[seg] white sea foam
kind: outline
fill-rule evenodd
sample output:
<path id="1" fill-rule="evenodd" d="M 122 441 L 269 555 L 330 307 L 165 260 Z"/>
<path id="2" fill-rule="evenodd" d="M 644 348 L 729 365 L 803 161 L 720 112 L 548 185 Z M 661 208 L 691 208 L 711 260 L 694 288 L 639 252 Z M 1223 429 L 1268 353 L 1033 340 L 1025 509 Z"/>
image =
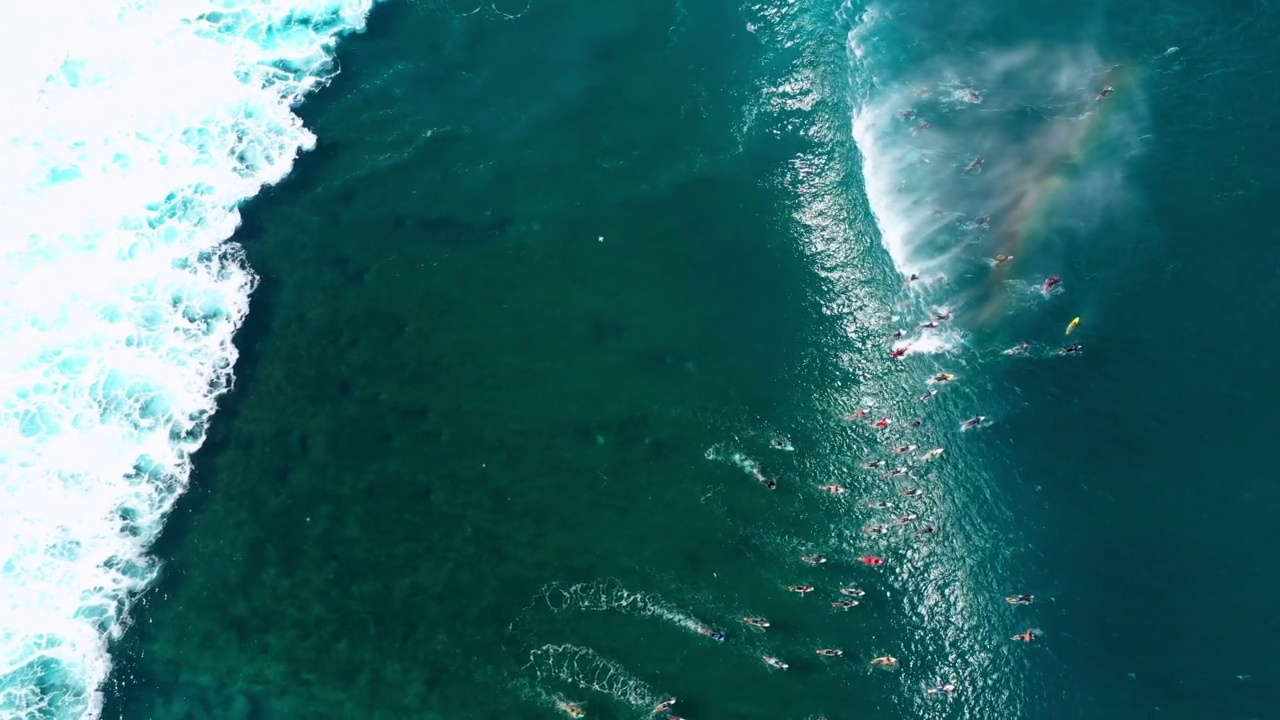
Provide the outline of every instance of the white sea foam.
<path id="1" fill-rule="evenodd" d="M 229 238 L 240 220 L 236 205 L 287 175 L 297 154 L 315 143 L 291 108 L 334 71 L 331 58 L 337 35 L 362 28 L 372 0 L 323 0 L 265 3 L 224 0 L 105 0 L 81 3 L 21 3 L 10 7 L 11 37 L 0 49 L 6 73 L 0 112 L 0 223 L 5 241 L 0 263 L 0 470 L 0 718 L 91 718 L 100 715 L 99 688 L 111 667 L 106 644 L 125 630 L 130 599 L 154 577 L 157 564 L 145 554 L 188 479 L 191 453 L 200 445 L 217 396 L 229 387 L 237 354 L 231 338 L 246 314 L 255 279 Z"/>

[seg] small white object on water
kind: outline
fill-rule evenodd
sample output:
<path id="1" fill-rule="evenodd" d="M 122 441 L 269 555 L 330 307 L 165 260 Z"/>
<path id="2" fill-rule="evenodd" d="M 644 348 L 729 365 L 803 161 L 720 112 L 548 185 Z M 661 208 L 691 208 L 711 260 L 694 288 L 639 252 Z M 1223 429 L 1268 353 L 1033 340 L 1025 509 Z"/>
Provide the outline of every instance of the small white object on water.
<path id="1" fill-rule="evenodd" d="M 598 242 L 604 242 L 604 236 L 598 236 Z"/>

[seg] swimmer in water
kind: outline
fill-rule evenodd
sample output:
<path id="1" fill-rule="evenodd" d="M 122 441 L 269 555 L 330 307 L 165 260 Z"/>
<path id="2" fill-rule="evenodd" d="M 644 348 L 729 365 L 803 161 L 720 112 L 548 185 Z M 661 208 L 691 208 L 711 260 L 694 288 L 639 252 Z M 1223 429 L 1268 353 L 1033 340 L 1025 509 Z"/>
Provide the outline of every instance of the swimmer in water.
<path id="1" fill-rule="evenodd" d="M 784 438 L 773 438 L 770 443 L 773 448 L 781 450 L 791 451 L 795 449 L 788 440 Z"/>
<path id="2" fill-rule="evenodd" d="M 831 484 L 829 485 L 820 485 L 819 489 L 834 495 L 841 495 L 846 493 L 846 489 L 842 486 L 837 484 Z"/>
<path id="3" fill-rule="evenodd" d="M 840 649 L 819 649 L 815 652 L 819 655 L 827 657 L 842 657 L 844 652 Z"/>
<path id="4" fill-rule="evenodd" d="M 787 587 L 789 591 L 800 594 L 802 597 L 815 589 L 811 586 L 807 585 L 795 585 Z"/>
<path id="5" fill-rule="evenodd" d="M 920 462 L 928 463 L 943 455 L 945 451 L 944 448 L 935 448 L 921 455 Z"/>
<path id="6" fill-rule="evenodd" d="M 1043 293 L 1047 294 L 1054 290 L 1061 282 L 1061 276 L 1055 274 L 1045 280 L 1042 289 Z"/>
<path id="7" fill-rule="evenodd" d="M 907 514 L 894 520 L 894 524 L 899 526 L 908 524 L 913 521 L 917 519 L 917 515 L 913 514 Z"/>
<path id="8" fill-rule="evenodd" d="M 1076 343 L 1069 346 L 1065 347 L 1060 350 L 1060 355 L 1076 354 L 1082 352 L 1083 347 L 1080 343 Z"/>
<path id="9" fill-rule="evenodd" d="M 923 425 L 923 419 L 918 418 L 911 420 L 911 425 L 913 428 L 917 428 Z"/>
<path id="10" fill-rule="evenodd" d="M 865 596 L 865 591 L 859 588 L 852 586 L 839 588 L 839 592 L 844 595 L 852 597 L 861 597 Z"/>
<path id="11" fill-rule="evenodd" d="M 997 254 L 993 260 L 994 264 L 998 266 L 1006 264 L 1013 259 L 1013 255 L 1001 254 Z"/>
<path id="12" fill-rule="evenodd" d="M 932 377 L 929 382 L 933 384 L 939 384 L 949 382 L 957 378 L 953 373 L 943 372 Z"/>
<path id="13" fill-rule="evenodd" d="M 1029 343 L 1024 342 L 1016 346 L 1003 350 L 1002 354 L 1011 356 L 1024 354 L 1031 348 Z"/>
<path id="14" fill-rule="evenodd" d="M 860 463 L 860 467 L 868 469 L 873 469 L 878 468 L 884 465 L 885 461 L 881 460 L 873 460 L 869 461 L 864 461 Z"/>
<path id="15" fill-rule="evenodd" d="M 900 455 L 906 454 L 912 452 L 917 449 L 918 446 L 910 444 L 906 445 L 900 446 L 894 449 L 893 452 Z"/>
<path id="16" fill-rule="evenodd" d="M 937 390 L 932 389 L 921 395 L 917 400 L 920 402 L 926 402 L 931 399 L 938 394 Z"/>
<path id="17" fill-rule="evenodd" d="M 891 656 L 884 656 L 873 659 L 870 664 L 873 666 L 890 667 L 896 667 L 898 664 L 898 660 Z"/>
<path id="18" fill-rule="evenodd" d="M 858 558 L 859 562 L 871 566 L 881 566 L 885 564 L 885 560 L 883 558 L 875 556 L 867 556 Z"/>
<path id="19" fill-rule="evenodd" d="M 765 663 L 781 670 L 786 670 L 790 667 L 787 663 L 775 657 L 768 655 L 763 655 L 762 658 Z"/>
<path id="20" fill-rule="evenodd" d="M 651 713 L 655 715 L 669 710 L 676 704 L 677 700 L 675 697 L 662 702 L 657 705 Z"/>
<path id="21" fill-rule="evenodd" d="M 1025 594 L 1023 595 L 1010 596 L 1006 598 L 1006 603 L 1013 605 L 1028 605 L 1033 603 L 1035 599 L 1034 595 Z"/>
<path id="22" fill-rule="evenodd" d="M 875 525 L 864 526 L 863 532 L 870 535 L 875 535 L 882 534 L 888 531 L 889 526 L 881 524 L 873 524 Z"/>
<path id="23" fill-rule="evenodd" d="M 1011 640 L 1018 642 L 1025 642 L 1029 643 L 1035 640 L 1039 637 L 1039 633 L 1032 629 L 1028 629 L 1025 633 L 1015 635 L 1011 637 Z"/>
<path id="24" fill-rule="evenodd" d="M 919 497 L 923 495 L 923 490 L 916 488 L 912 488 L 900 492 L 900 496 L 908 498 L 912 498 Z"/>
<path id="25" fill-rule="evenodd" d="M 1108 85 L 1106 86 L 1096 95 L 1095 100 L 1100 101 L 1104 100 L 1110 97 L 1115 91 L 1113 87 Z"/>
<path id="26" fill-rule="evenodd" d="M 800 559 L 804 562 L 811 565 L 816 565 L 826 563 L 828 559 L 824 556 L 820 555 L 803 555 Z"/>
<path id="27" fill-rule="evenodd" d="M 777 486 L 777 483 L 763 474 L 759 469 L 753 470 L 753 476 L 762 484 L 771 490 L 776 490 Z"/>
<path id="28" fill-rule="evenodd" d="M 696 631 L 702 635 L 710 638 L 718 642 L 724 642 L 727 636 L 724 630 L 715 630 L 705 627 L 701 627 Z"/>
<path id="29" fill-rule="evenodd" d="M 831 604 L 833 608 L 847 610 L 857 606 L 860 603 L 856 600 L 842 600 L 832 602 Z"/>
<path id="30" fill-rule="evenodd" d="M 967 430 L 978 426 L 985 422 L 986 418 L 987 417 L 978 415 L 965 421 L 961 424 L 961 430 Z"/>
<path id="31" fill-rule="evenodd" d="M 586 715 L 585 711 L 579 705 L 565 701 L 558 701 L 558 707 L 569 715 L 574 718 L 584 718 Z"/>
<path id="32" fill-rule="evenodd" d="M 927 694 L 932 695 L 948 695 L 952 693 L 956 690 L 956 685 L 949 683 L 939 684 L 926 690 Z"/>

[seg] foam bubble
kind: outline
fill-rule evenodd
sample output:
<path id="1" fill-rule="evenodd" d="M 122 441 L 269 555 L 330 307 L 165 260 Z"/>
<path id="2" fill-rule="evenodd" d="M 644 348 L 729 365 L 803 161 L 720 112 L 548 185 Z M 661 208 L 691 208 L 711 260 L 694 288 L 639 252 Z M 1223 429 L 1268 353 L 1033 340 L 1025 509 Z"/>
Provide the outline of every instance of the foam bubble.
<path id="1" fill-rule="evenodd" d="M 236 354 L 231 338 L 246 314 L 255 279 L 230 237 L 239 221 L 237 205 L 288 173 L 296 156 L 315 142 L 290 108 L 333 73 L 332 48 L 338 34 L 361 29 L 372 0 L 340 0 L 269 4 L 210 0 L 102 1 L 67 9 L 59 4 L 26 3 L 11 8 L 10 23 L 21 30 L 0 48 L 6 74 L 0 123 L 0 226 L 7 232 L 0 270 L 0 548 L 0 714 L 7 718 L 80 718 L 100 715 L 99 688 L 111 667 L 106 644 L 125 630 L 130 599 L 154 578 L 157 564 L 145 552 L 189 477 L 191 453 L 201 444 L 217 397 L 230 387 Z"/>

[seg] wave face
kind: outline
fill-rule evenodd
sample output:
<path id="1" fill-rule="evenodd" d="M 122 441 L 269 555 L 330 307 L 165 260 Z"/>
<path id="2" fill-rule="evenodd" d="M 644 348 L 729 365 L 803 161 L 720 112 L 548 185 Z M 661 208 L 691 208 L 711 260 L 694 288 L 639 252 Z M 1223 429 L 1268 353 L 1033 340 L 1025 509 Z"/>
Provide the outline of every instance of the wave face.
<path id="1" fill-rule="evenodd" d="M 59 4 L 24 4 L 17 9 L 22 34 L 4 45 L 7 72 L 0 123 L 0 225 L 6 235 L 0 265 L 0 516 L 4 519 L 0 540 L 0 716 L 7 718 L 82 718 L 100 715 L 99 687 L 110 669 L 108 643 L 126 629 L 130 600 L 156 576 L 157 563 L 145 553 L 189 480 L 191 454 L 201 445 L 218 396 L 229 389 L 237 353 L 231 339 L 245 316 L 255 280 L 236 244 L 226 242 L 239 223 L 238 205 L 287 175 L 296 156 L 315 142 L 291 108 L 334 73 L 333 46 L 340 33 L 361 30 L 372 0 L 338 0 L 268 4 L 228 0 L 141 2 L 82 3 L 70 14 Z"/>

